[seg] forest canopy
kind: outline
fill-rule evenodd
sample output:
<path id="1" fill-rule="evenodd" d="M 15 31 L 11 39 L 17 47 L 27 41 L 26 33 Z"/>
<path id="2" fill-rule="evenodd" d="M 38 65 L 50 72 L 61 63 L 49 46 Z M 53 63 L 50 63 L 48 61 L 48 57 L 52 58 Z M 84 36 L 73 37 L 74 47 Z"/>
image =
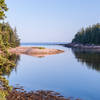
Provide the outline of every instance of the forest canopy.
<path id="1" fill-rule="evenodd" d="M 84 29 L 83 27 L 78 33 L 77 31 L 77 33 L 72 41 L 72 43 L 85 44 L 83 45 L 87 44 L 91 44 L 100 45 L 100 23 L 96 23 L 98 24 L 95 24 Z"/>

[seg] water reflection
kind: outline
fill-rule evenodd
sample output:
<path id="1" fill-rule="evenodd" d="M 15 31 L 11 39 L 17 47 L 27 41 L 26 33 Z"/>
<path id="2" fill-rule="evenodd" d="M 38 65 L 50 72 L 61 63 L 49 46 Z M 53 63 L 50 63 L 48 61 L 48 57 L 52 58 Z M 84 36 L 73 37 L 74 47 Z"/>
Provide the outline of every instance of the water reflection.
<path id="1" fill-rule="evenodd" d="M 100 51 L 94 50 L 78 49 L 74 48 L 73 50 L 72 48 L 72 52 L 73 52 L 75 56 L 78 61 L 78 62 L 85 63 L 88 67 L 96 70 L 96 71 L 100 71 Z"/>
<path id="2" fill-rule="evenodd" d="M 16 71 L 18 62 L 20 60 L 20 56 L 14 54 L 10 56 L 9 60 L 15 64 L 15 66 L 7 66 L 6 62 L 4 67 L 0 67 L 0 73 L 3 73 L 1 74 L 0 75 L 0 100 L 78 100 L 80 99 L 75 99 L 70 97 L 66 98 L 63 97 L 63 96 L 56 92 L 50 90 L 46 90 L 30 91 L 25 91 L 23 87 L 18 87 L 10 86 L 9 81 L 10 80 L 8 80 L 4 77 L 10 75 L 13 69 L 15 69 Z"/>
<path id="3" fill-rule="evenodd" d="M 5 62 L 5 66 L 1 67 L 3 66 L 0 67 L 0 75 L 4 76 L 7 75 L 8 77 L 14 68 L 16 72 L 17 65 L 19 60 L 20 60 L 20 56 L 15 54 L 12 54 L 9 59 L 10 59 L 10 61 L 16 65 L 12 66 L 6 66 L 7 64 Z M 1 66 L 3 64 L 0 63 Z"/>
<path id="4" fill-rule="evenodd" d="M 20 61 L 20 55 L 13 54 L 11 55 L 11 59 L 14 63 L 15 65 L 13 68 L 12 67 L 10 72 L 9 75 L 13 69 L 16 71 L 17 71 L 18 62 Z"/>

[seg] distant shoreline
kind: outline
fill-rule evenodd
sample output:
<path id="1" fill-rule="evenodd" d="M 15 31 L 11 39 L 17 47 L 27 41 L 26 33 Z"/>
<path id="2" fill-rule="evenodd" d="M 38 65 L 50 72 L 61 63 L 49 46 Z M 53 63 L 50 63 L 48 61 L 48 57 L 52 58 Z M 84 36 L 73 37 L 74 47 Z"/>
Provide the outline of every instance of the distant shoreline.
<path id="1" fill-rule="evenodd" d="M 22 45 L 63 45 L 67 43 L 65 42 L 36 42 L 24 43 L 24 42 L 20 44 Z"/>
<path id="2" fill-rule="evenodd" d="M 86 49 L 91 49 L 100 50 L 100 45 L 88 44 L 85 45 L 81 44 L 73 43 L 69 43 L 64 45 L 66 47 L 73 48 Z"/>

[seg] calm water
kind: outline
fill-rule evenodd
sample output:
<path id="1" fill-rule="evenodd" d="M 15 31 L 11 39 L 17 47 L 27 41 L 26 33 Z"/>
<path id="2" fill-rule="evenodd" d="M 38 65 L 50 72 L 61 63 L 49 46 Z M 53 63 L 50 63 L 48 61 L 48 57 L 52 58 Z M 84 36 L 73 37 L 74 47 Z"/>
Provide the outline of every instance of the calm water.
<path id="1" fill-rule="evenodd" d="M 48 56 L 39 58 L 25 55 L 21 55 L 17 65 L 16 69 L 12 71 L 8 78 L 10 85 L 14 85 L 19 84 L 22 86 L 24 86 L 26 90 L 42 90 L 40 89 L 47 90 L 52 90 L 60 93 L 66 97 L 70 97 L 80 98 L 84 100 L 100 100 L 100 53 L 98 52 L 92 51 L 76 50 L 76 49 L 74 50 L 64 47 L 56 45 L 43 45 L 46 47 L 51 48 L 55 48 L 60 49 L 65 51 L 65 52 L 61 54 Z"/>

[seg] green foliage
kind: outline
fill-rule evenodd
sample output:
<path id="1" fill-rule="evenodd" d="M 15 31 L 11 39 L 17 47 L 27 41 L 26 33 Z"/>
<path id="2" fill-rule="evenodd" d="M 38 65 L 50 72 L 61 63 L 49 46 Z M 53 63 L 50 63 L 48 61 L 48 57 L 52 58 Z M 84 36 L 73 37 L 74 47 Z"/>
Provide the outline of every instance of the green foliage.
<path id="1" fill-rule="evenodd" d="M 10 25 L 8 24 L 10 23 L 6 23 L 2 22 L 4 23 L 0 23 L 0 100 L 6 100 L 6 98 L 5 98 L 8 94 L 8 92 L 12 89 L 9 85 L 8 79 L 7 81 L 6 78 L 1 75 L 9 75 L 13 68 L 16 66 L 17 60 L 16 61 L 17 56 L 13 54 L 11 54 L 8 52 L 8 48 L 12 47 L 16 47 L 20 45 L 20 41 L 17 34 L 16 28 L 14 29 L 12 29 Z M 7 16 L 5 16 L 5 12 L 8 10 L 7 6 L 5 2 L 5 0 L 0 0 L 0 20 L 5 20 L 3 19 Z"/>
<path id="2" fill-rule="evenodd" d="M 11 73 L 12 69 L 16 67 L 17 61 L 19 58 L 20 57 L 14 54 L 4 53 L 0 55 L 0 100 L 6 100 L 5 97 L 9 94 L 7 93 L 13 89 L 11 88 L 13 87 L 9 86 L 9 82 L 10 81 L 6 80 L 6 78 L 2 76 L 6 75 L 9 75 Z"/>
<path id="3" fill-rule="evenodd" d="M 5 79 L 7 78 L 0 76 L 0 100 L 6 100 L 6 96 L 9 94 L 7 93 L 13 89 L 11 88 L 13 87 L 9 86 L 9 81 Z"/>
<path id="4" fill-rule="evenodd" d="M 1 75 L 9 75 L 14 67 L 16 67 L 17 59 L 16 61 L 17 56 L 15 54 L 11 54 L 8 52 L 8 48 L 13 47 L 15 47 L 19 45 L 20 43 L 20 42 L 17 35 L 16 31 L 12 29 L 8 23 L 0 23 L 0 100 L 6 100 L 5 98 L 7 95 L 9 90 L 10 92 L 11 88 L 8 83 L 8 79 L 7 81 L 6 78 L 5 78 Z"/>
<path id="5" fill-rule="evenodd" d="M 15 63 L 17 62 L 16 58 L 17 60 L 17 55 L 13 54 L 10 54 L 7 49 L 8 49 L 8 45 L 5 45 L 4 40 L 2 38 L 2 34 L 0 34 L 0 52 L 1 50 L 0 59 L 0 75 L 8 74 L 7 75 L 11 72 L 11 69 L 15 66 L 17 65 Z M 6 42 L 10 45 L 7 40 Z"/>
<path id="6" fill-rule="evenodd" d="M 13 28 L 8 24 L 10 23 L 6 23 L 2 22 L 4 23 L 0 23 L 0 36 L 1 34 L 0 39 L 2 39 L 5 46 L 8 47 L 15 47 L 20 45 L 20 40 L 17 34 L 17 31 L 15 27 L 15 29 L 11 29 Z"/>
<path id="7" fill-rule="evenodd" d="M 5 0 L 0 0 L 0 19 L 4 19 L 6 16 L 5 15 L 5 11 L 9 10 L 8 9 L 7 6 L 5 2 Z"/>
<path id="8" fill-rule="evenodd" d="M 15 54 L 11 55 L 10 55 L 8 59 L 4 57 L 0 56 L 0 75 L 9 75 L 14 68 L 16 68 L 16 65 L 19 59 L 19 56 L 15 55 Z"/>
<path id="9" fill-rule="evenodd" d="M 86 28 L 86 29 L 83 28 L 78 32 L 77 33 L 75 36 L 75 37 L 72 41 L 72 43 L 87 44 L 91 44 L 100 45 L 100 24 L 98 23 L 96 24 L 91 26 Z"/>
<path id="10" fill-rule="evenodd" d="M 19 61 L 19 56 L 18 56 L 14 54 L 10 54 L 9 57 L 10 58 L 5 57 L 4 55 L 0 55 L 0 100 L 7 100 L 5 99 L 8 94 L 8 92 L 12 90 L 12 88 L 13 87 L 9 86 L 9 81 L 3 76 L 5 75 L 9 75 L 13 69 L 14 67 L 15 69 L 18 59 Z"/>
<path id="11" fill-rule="evenodd" d="M 1 90 L 0 91 L 0 100 L 6 100 L 6 95 L 7 97 L 6 93 L 7 95 L 7 91 Z"/>
<path id="12" fill-rule="evenodd" d="M 45 47 L 38 47 L 38 49 L 45 49 Z"/>

